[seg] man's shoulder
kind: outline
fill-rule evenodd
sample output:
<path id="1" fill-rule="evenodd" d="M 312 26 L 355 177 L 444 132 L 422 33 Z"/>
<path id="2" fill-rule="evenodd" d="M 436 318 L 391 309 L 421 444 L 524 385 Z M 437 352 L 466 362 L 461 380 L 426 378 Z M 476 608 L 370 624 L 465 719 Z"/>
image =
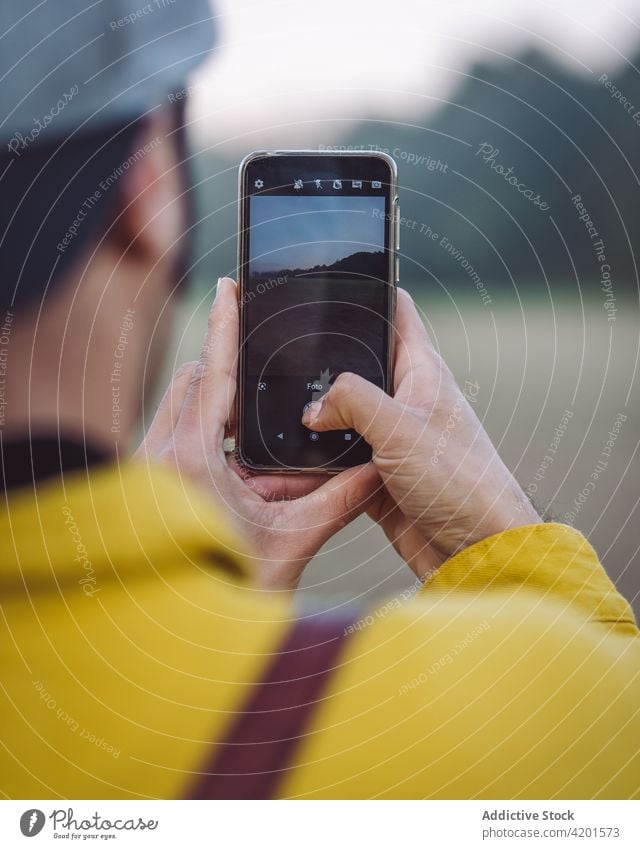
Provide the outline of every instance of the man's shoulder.
<path id="1" fill-rule="evenodd" d="M 217 563 L 235 576 L 248 575 L 248 565 L 242 541 L 234 534 L 222 509 L 196 487 L 162 466 L 141 462 L 130 461 L 92 468 L 10 491 L 0 512 L 0 534 L 12 542 L 1 567 L 2 585 L 5 590 L 28 584 L 69 584 L 83 587 L 86 594 L 113 580 L 114 576 L 138 578 L 147 572 L 168 569 L 193 561 Z"/>

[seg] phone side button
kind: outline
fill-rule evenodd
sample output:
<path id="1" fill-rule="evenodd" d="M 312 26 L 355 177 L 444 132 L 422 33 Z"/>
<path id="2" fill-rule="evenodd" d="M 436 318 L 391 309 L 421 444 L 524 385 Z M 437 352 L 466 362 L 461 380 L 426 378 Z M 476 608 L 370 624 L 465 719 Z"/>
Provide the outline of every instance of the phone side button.
<path id="1" fill-rule="evenodd" d="M 396 285 L 399 285 L 400 281 L 400 260 L 398 255 L 396 255 L 395 260 L 395 279 Z"/>

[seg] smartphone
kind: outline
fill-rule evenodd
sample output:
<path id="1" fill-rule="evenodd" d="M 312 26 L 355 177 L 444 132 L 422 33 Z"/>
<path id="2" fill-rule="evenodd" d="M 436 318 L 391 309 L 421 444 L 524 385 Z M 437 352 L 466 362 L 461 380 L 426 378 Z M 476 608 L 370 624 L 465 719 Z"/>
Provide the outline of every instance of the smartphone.
<path id="1" fill-rule="evenodd" d="M 315 433 L 301 424 L 305 405 L 322 397 L 342 371 L 355 372 L 388 392 L 391 386 L 393 345 L 393 321 L 398 273 L 398 239 L 399 209 L 395 160 L 381 152 L 261 151 L 248 154 L 239 167 L 239 258 L 240 350 L 238 375 L 236 449 L 241 464 L 251 470 L 286 473 L 335 472 L 369 461 L 372 449 L 354 430 Z"/>

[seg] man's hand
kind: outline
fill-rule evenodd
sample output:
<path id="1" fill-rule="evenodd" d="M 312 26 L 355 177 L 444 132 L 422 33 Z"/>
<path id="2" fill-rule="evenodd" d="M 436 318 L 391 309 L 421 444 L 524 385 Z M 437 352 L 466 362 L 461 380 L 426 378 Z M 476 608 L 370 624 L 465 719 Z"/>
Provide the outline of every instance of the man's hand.
<path id="1" fill-rule="evenodd" d="M 227 507 L 234 523 L 257 555 L 256 584 L 267 589 L 289 589 L 296 586 L 306 564 L 329 538 L 367 508 L 381 481 L 372 463 L 335 475 L 253 475 L 240 467 L 232 456 L 223 452 L 225 427 L 233 415 L 238 353 L 238 310 L 236 285 L 230 278 L 221 278 L 210 314 L 207 334 L 199 361 L 186 364 L 178 370 L 137 453 L 140 457 L 149 457 L 173 466 L 179 472 L 201 483 Z"/>
<path id="2" fill-rule="evenodd" d="M 541 519 L 499 457 L 483 427 L 443 361 L 432 346 L 410 295 L 399 289 L 396 329 L 395 393 L 393 399 L 358 375 L 340 374 L 327 394 L 308 408 L 302 422 L 313 431 L 354 428 L 373 447 L 373 462 L 384 484 L 368 508 L 369 515 L 382 526 L 392 544 L 422 579 L 455 553 L 484 538 L 516 526 L 539 523 Z"/>

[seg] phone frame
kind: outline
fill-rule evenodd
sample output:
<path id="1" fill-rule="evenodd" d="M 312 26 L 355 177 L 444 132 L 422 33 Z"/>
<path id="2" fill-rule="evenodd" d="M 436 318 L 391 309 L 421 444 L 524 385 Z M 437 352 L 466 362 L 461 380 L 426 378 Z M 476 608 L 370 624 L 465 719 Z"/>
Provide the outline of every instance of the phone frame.
<path id="1" fill-rule="evenodd" d="M 245 354 L 244 335 L 246 299 L 246 270 L 248 266 L 248 244 L 249 224 L 248 203 L 250 194 L 247 190 L 246 176 L 249 165 L 259 159 L 275 157 L 306 157 L 331 158 L 342 157 L 375 159 L 384 161 L 389 169 L 389 193 L 390 207 L 387 220 L 389 252 L 388 282 L 392 291 L 388 318 L 390 333 L 387 348 L 385 383 L 387 393 L 392 387 L 394 360 L 394 341 L 393 334 L 399 273 L 399 231 L 400 213 L 396 162 L 391 156 L 381 151 L 358 150 L 342 151 L 299 150 L 260 150 L 249 153 L 240 161 L 238 177 L 238 274 L 239 340 L 238 375 L 235 406 L 235 447 L 237 459 L 242 467 L 252 471 L 279 474 L 335 474 L 353 467 L 336 465 L 316 467 L 302 466 L 286 466 L 254 463 L 246 458 L 243 453 L 242 436 L 244 429 L 245 405 Z"/>

